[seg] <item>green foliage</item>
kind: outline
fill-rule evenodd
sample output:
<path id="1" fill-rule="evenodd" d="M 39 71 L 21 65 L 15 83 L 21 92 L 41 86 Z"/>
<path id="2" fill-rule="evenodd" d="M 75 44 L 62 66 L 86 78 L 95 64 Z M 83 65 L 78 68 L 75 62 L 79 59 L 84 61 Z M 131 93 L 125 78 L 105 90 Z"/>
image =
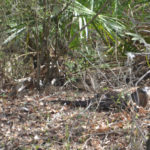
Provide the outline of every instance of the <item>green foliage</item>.
<path id="1" fill-rule="evenodd" d="M 99 59 L 98 55 L 97 57 L 97 53 L 94 49 L 90 49 L 82 48 L 83 49 L 75 50 L 77 51 L 73 53 L 76 53 L 75 59 L 69 60 L 68 59 L 65 63 L 66 68 L 67 66 L 67 73 L 66 71 L 67 77 L 68 79 L 74 82 L 81 77 L 83 72 L 94 65 L 97 65 L 97 63 Z"/>
<path id="2" fill-rule="evenodd" d="M 32 49 L 37 52 L 38 50 L 41 53 L 45 53 L 45 55 L 49 55 L 47 51 L 51 54 L 52 49 L 57 52 L 61 52 L 56 54 L 59 55 L 63 53 L 63 55 L 67 55 L 62 52 L 66 50 L 72 53 L 78 53 L 74 61 L 70 62 L 66 62 L 68 69 L 73 74 L 80 72 L 93 65 L 97 64 L 98 56 L 95 50 L 96 48 L 96 44 L 100 41 L 103 47 L 107 47 L 103 52 L 107 55 L 112 55 L 117 53 L 123 55 L 129 51 L 137 51 L 137 49 L 133 43 L 136 42 L 140 45 L 144 44 L 144 48 L 147 49 L 150 40 L 148 35 L 149 31 L 148 24 L 146 24 L 150 21 L 149 10 L 150 2 L 145 0 L 132 1 L 110 0 L 111 1 L 103 0 L 96 0 L 98 1 L 91 0 L 83 1 L 85 0 L 65 1 L 64 0 L 58 1 L 31 0 L 23 1 L 20 0 L 16 1 L 8 0 L 6 1 L 2 1 L 1 4 L 2 8 L 0 10 L 2 16 L 0 20 L 3 24 L 2 25 L 1 37 L 3 46 L 7 45 L 10 43 L 17 43 L 18 40 L 19 42 L 16 47 L 24 47 L 24 52 L 21 53 L 27 53 L 28 42 L 31 37 L 33 42 L 35 46 Z M 146 25 L 146 29 L 139 28 L 140 24 L 142 26 Z"/>
<path id="3" fill-rule="evenodd" d="M 65 132 L 66 144 L 65 148 L 66 146 L 66 150 L 70 150 L 71 149 L 69 135 L 69 129 L 68 125 L 66 125 Z"/>

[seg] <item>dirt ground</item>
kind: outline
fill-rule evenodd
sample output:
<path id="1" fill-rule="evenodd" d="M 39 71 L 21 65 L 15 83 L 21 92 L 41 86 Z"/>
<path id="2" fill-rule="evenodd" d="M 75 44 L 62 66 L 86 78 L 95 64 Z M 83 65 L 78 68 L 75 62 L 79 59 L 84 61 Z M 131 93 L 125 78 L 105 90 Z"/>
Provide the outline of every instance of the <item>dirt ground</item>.
<path id="1" fill-rule="evenodd" d="M 41 93 L 36 91 L 30 91 L 23 96 L 12 99 L 2 96 L 1 95 L 0 102 L 0 149 L 3 150 L 60 150 L 60 149 L 67 150 L 144 150 L 146 141 L 148 137 L 148 127 L 150 124 L 150 110 L 149 105 L 145 108 L 139 108 L 137 112 L 130 110 L 124 110 L 116 111 L 112 110 L 99 112 L 95 110 L 90 110 L 86 107 L 87 108 L 77 107 L 71 107 L 70 105 L 62 104 L 55 104 L 50 101 L 61 99 L 62 100 L 85 100 L 93 96 L 95 94 L 88 92 L 84 91 L 70 90 L 59 90 L 56 88 L 50 91 L 51 87 L 49 87 L 49 91 L 45 90 Z"/>

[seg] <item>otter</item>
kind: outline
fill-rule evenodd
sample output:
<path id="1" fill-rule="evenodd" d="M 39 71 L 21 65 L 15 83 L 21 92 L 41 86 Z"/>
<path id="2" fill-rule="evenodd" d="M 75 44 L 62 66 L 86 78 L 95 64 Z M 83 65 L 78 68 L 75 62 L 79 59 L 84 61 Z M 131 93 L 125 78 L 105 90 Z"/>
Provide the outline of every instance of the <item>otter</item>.
<path id="1" fill-rule="evenodd" d="M 139 88 L 134 92 L 131 94 L 132 100 L 138 105 L 144 107 L 146 107 L 148 103 L 150 96 L 150 87 L 145 87 L 143 88 Z"/>

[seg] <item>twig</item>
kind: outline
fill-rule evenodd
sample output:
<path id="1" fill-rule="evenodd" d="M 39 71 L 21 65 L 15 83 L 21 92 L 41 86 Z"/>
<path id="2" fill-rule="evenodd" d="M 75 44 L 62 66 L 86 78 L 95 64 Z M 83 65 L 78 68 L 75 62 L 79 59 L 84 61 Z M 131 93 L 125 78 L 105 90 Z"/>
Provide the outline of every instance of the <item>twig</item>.
<path id="1" fill-rule="evenodd" d="M 141 82 L 145 76 L 146 77 L 150 72 L 150 70 L 148 71 L 136 82 L 135 86 L 137 86 L 139 82 Z"/>

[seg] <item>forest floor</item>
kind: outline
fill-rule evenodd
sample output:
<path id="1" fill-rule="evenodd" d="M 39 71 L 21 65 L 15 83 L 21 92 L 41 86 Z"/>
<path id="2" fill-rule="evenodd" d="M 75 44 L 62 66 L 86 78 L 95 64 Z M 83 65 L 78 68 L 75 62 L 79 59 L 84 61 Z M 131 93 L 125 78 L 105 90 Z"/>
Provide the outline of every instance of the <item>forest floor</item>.
<path id="1" fill-rule="evenodd" d="M 51 86 L 48 90 L 40 93 L 35 90 L 29 92 L 23 96 L 18 96 L 17 98 L 11 99 L 7 97 L 0 96 L 0 150 L 68 150 L 144 150 L 147 138 L 148 132 L 148 126 L 150 123 L 150 109 L 149 105 L 145 108 L 139 108 L 138 112 L 124 110 L 118 111 L 111 110 L 107 111 L 103 111 L 89 110 L 88 108 L 74 107 L 69 106 L 64 104 L 64 105 L 52 103 L 51 101 L 60 99 L 63 100 L 85 100 L 93 96 L 95 94 L 88 92 L 84 91 L 70 90 L 63 90 L 57 87 L 53 87 L 53 91 Z"/>

